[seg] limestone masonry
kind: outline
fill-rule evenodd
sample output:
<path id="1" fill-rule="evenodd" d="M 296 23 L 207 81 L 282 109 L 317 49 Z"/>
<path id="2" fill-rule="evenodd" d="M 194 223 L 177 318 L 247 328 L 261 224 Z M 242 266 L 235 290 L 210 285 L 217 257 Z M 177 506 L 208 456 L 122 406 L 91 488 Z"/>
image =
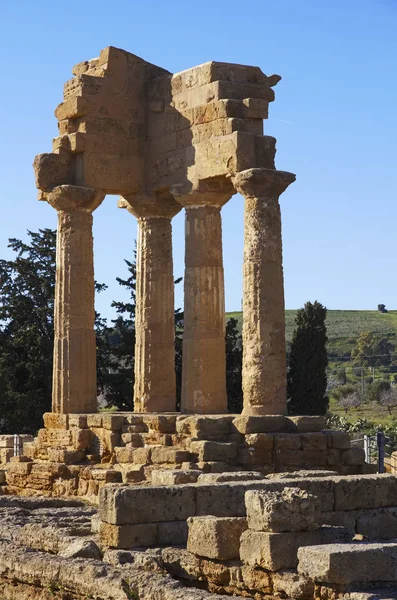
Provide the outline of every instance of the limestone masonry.
<path id="1" fill-rule="evenodd" d="M 244 415 L 286 414 L 284 304 L 279 196 L 296 178 L 293 174 L 275 170 L 275 138 L 263 134 L 263 121 L 268 115 L 268 104 L 274 100 L 273 88 L 281 78 L 277 75 L 267 76 L 257 67 L 210 62 L 174 75 L 127 52 L 110 47 L 102 51 L 99 58 L 78 64 L 73 70 L 74 77 L 64 85 L 64 100 L 55 111 L 60 135 L 53 141 L 53 153 L 37 155 L 34 164 L 39 197 L 55 208 L 59 216 L 56 292 L 56 332 L 54 355 L 53 412 L 67 414 L 96 412 L 92 214 L 106 194 L 120 194 L 119 206 L 128 209 L 138 220 L 136 319 L 135 411 L 140 412 L 175 411 L 172 238 L 171 219 L 184 207 L 186 216 L 183 364 L 181 412 L 198 414 L 223 413 L 227 411 L 225 368 L 225 324 L 221 208 L 238 190 L 245 198 L 243 364 Z"/>
<path id="2" fill-rule="evenodd" d="M 353 445 L 345 432 L 326 430 L 323 416 L 287 416 L 284 299 L 279 197 L 295 179 L 295 175 L 275 169 L 275 139 L 262 133 L 279 75 L 267 76 L 257 67 L 211 62 L 174 74 L 121 50 L 109 46 L 97 58 L 78 64 L 64 89 L 64 99 L 55 112 L 60 130 L 51 153 L 38 155 L 34 163 L 39 198 L 57 210 L 58 219 L 52 412 L 46 413 L 37 437 L 0 435 L 0 600 L 217 600 L 229 596 L 259 600 L 391 600 L 397 598 L 397 476 L 374 474 L 377 465 L 365 464 L 363 449 Z M 92 215 L 108 193 L 120 195 L 118 206 L 138 219 L 134 412 L 97 412 L 97 405 Z M 244 197 L 243 326 L 243 414 L 227 414 L 225 348 L 225 323 L 221 209 L 237 191 Z M 172 258 L 172 217 L 185 209 L 184 335 L 181 412 L 177 414 L 174 360 L 174 282 Z"/>

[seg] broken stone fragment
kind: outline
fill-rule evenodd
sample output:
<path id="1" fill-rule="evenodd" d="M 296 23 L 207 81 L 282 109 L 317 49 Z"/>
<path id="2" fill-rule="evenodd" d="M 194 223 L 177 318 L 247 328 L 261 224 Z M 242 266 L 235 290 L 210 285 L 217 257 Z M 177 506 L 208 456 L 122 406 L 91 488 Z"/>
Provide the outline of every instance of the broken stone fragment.
<path id="1" fill-rule="evenodd" d="M 308 531 L 317 529 L 320 521 L 320 502 L 316 496 L 298 488 L 291 487 L 287 487 L 280 491 L 268 492 L 264 491 L 252 490 L 247 491 L 245 495 L 245 502 L 247 511 L 248 525 L 250 529 L 275 533 Z"/>
<path id="2" fill-rule="evenodd" d="M 101 559 L 102 555 L 101 552 L 96 544 L 93 540 L 77 539 L 70 544 L 63 550 L 59 553 L 61 557 L 68 558 L 86 558 Z"/>

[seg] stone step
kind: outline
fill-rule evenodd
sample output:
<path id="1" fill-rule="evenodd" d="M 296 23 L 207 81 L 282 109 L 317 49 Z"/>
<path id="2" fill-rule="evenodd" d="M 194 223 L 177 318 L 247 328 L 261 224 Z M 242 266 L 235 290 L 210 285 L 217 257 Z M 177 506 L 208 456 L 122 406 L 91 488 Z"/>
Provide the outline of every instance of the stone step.
<path id="1" fill-rule="evenodd" d="M 151 481 L 153 485 L 177 485 L 189 483 L 196 483 L 198 479 L 201 474 L 201 470 L 185 469 L 160 469 L 156 470 L 153 470 L 151 474 Z"/>
<path id="2" fill-rule="evenodd" d="M 325 583 L 342 585 L 363 584 L 371 582 L 397 582 L 397 541 L 388 543 L 360 543 L 319 545 L 299 548 L 298 553 L 298 572 L 308 577 L 317 583 Z"/>

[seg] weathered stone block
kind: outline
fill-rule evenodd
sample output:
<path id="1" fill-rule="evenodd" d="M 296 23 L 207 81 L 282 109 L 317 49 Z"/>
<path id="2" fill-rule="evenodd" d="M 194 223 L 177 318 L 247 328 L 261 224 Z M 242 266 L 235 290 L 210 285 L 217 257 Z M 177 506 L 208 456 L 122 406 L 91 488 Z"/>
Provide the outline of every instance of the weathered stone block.
<path id="1" fill-rule="evenodd" d="M 1 448 L 0 451 L 0 463 L 4 464 L 5 463 L 9 462 L 14 452 L 13 448 Z"/>
<path id="2" fill-rule="evenodd" d="M 391 508 L 387 508 L 364 511 L 360 511 L 356 524 L 356 533 L 361 534 L 367 538 L 376 540 L 397 538 L 397 508 L 393 507 Z"/>
<path id="3" fill-rule="evenodd" d="M 59 552 L 59 555 L 67 559 L 80 558 L 101 560 L 102 554 L 95 542 L 93 540 L 89 540 L 81 539 L 77 538 L 65 547 Z"/>
<path id="4" fill-rule="evenodd" d="M 322 451 L 326 450 L 328 443 L 327 434 L 319 432 L 314 433 L 308 433 L 302 434 L 301 439 L 301 448 L 303 451 L 307 450 Z"/>
<path id="5" fill-rule="evenodd" d="M 325 417 L 321 416 L 298 416 L 294 417 L 288 417 L 289 428 L 291 431 L 295 431 L 305 433 L 321 431 L 325 429 Z"/>
<path id="6" fill-rule="evenodd" d="M 239 557 L 240 537 L 247 527 L 247 523 L 245 518 L 223 518 L 208 516 L 201 517 L 192 517 L 187 520 L 189 530 L 188 535 L 187 550 L 197 555 L 219 560 L 230 560 Z"/>
<path id="7" fill-rule="evenodd" d="M 103 522 L 100 522 L 99 531 L 101 542 L 106 546 L 117 548 L 126 549 L 134 547 L 143 547 L 155 545 L 157 540 L 157 524 L 153 523 L 138 524 L 132 525 L 114 525 Z"/>
<path id="8" fill-rule="evenodd" d="M 75 449 L 80 451 L 87 450 L 91 447 L 92 443 L 93 443 L 94 435 L 91 430 L 85 429 L 73 428 L 72 432 L 73 436 L 73 444 Z"/>
<path id="9" fill-rule="evenodd" d="M 248 434 L 263 433 L 282 432 L 287 430 L 288 424 L 287 418 L 281 415 L 259 416 L 247 416 L 239 415 L 233 419 L 232 428 L 238 432 L 246 435 Z"/>
<path id="10" fill-rule="evenodd" d="M 348 531 L 353 535 L 356 533 L 356 521 L 361 511 L 333 511 L 331 512 L 327 512 L 321 513 L 320 519 L 321 525 L 342 527 Z"/>
<path id="11" fill-rule="evenodd" d="M 302 450 L 296 449 L 289 452 L 275 452 L 275 463 L 277 470 L 287 467 L 299 467 L 307 469 L 314 467 L 325 467 L 327 464 L 327 450 Z"/>
<path id="12" fill-rule="evenodd" d="M 69 425 L 69 415 L 65 414 L 55 413 L 44 413 L 43 416 L 44 425 L 46 429 L 68 429 Z"/>
<path id="13" fill-rule="evenodd" d="M 10 461 L 12 464 L 19 463 L 31 463 L 32 461 L 33 460 L 28 457 L 23 455 L 19 455 L 15 456 L 12 456 L 10 460 Z"/>
<path id="14" fill-rule="evenodd" d="M 178 417 L 176 421 L 176 430 L 178 433 L 182 433 L 193 438 L 202 439 L 213 439 L 215 440 L 222 436 L 226 436 L 230 433 L 231 429 L 232 416 L 219 416 L 213 415 L 208 417 L 200 416 Z"/>
<path id="15" fill-rule="evenodd" d="M 153 446 L 151 449 L 151 459 L 152 463 L 157 464 L 165 463 L 176 464 L 191 460 L 191 455 L 189 451 L 182 450 L 178 450 L 173 447 Z"/>
<path id="16" fill-rule="evenodd" d="M 87 415 L 87 425 L 90 429 L 92 427 L 97 428 L 101 428 L 102 426 L 102 414 L 96 413 L 92 414 Z"/>
<path id="17" fill-rule="evenodd" d="M 342 544 L 322 545 L 306 548 L 300 548 L 298 552 L 299 563 L 298 572 L 317 582 L 338 584 L 345 585 L 372 582 L 397 582 L 397 543 L 375 543 L 373 544 Z"/>
<path id="18" fill-rule="evenodd" d="M 0 438 L 0 448 L 13 448 L 14 444 L 14 436 L 12 435 L 1 435 Z"/>
<path id="19" fill-rule="evenodd" d="M 342 450 L 329 448 L 327 452 L 327 466 L 334 467 L 338 467 L 341 463 L 341 451 Z"/>
<path id="20" fill-rule="evenodd" d="M 70 465 L 78 463 L 85 459 L 85 453 L 82 451 L 74 450 L 66 450 L 55 448 L 48 448 L 47 451 L 49 460 L 54 462 L 63 463 L 66 465 Z"/>
<path id="21" fill-rule="evenodd" d="M 250 490 L 245 493 L 245 502 L 247 513 L 248 524 L 249 528 L 259 531 L 264 531 L 276 533 L 287 532 L 298 532 L 318 529 L 319 524 L 320 514 L 320 503 L 316 496 L 298 488 L 290 487 L 286 487 L 282 492 L 271 492 Z"/>
<path id="22" fill-rule="evenodd" d="M 8 473 L 14 475 L 16 474 L 21 475 L 29 475 L 32 469 L 33 463 L 31 462 L 22 462 L 18 463 L 12 462 L 11 461 L 9 469 L 8 467 Z"/>
<path id="23" fill-rule="evenodd" d="M 161 522 L 157 523 L 157 543 L 160 545 L 186 545 L 188 537 L 188 526 L 186 521 L 172 521 L 170 522 Z"/>
<path id="24" fill-rule="evenodd" d="M 328 440 L 328 444 L 330 448 L 337 449 L 349 449 L 351 444 L 349 435 L 347 432 L 339 431 L 334 431 L 328 430 L 324 433 L 326 433 Z"/>
<path id="25" fill-rule="evenodd" d="M 161 470 L 156 470 L 152 471 L 152 484 L 156 486 L 157 485 L 177 485 L 189 483 L 196 483 L 200 474 L 200 470 L 178 470 L 165 469 Z"/>
<path id="26" fill-rule="evenodd" d="M 120 415 L 107 414 L 103 414 L 102 417 L 102 424 L 103 428 L 108 430 L 115 431 L 120 431 L 122 427 L 123 423 L 124 417 Z"/>
<path id="27" fill-rule="evenodd" d="M 254 448 L 255 449 L 272 453 L 273 448 L 274 438 L 272 435 L 265 433 L 255 433 L 253 434 L 249 434 L 245 435 L 245 444 Z"/>
<path id="28" fill-rule="evenodd" d="M 87 427 L 87 415 L 74 414 L 70 414 L 69 417 L 69 427 L 75 427 L 79 429 L 86 429 Z"/>
<path id="29" fill-rule="evenodd" d="M 129 447 L 135 448 L 144 446 L 144 443 L 142 438 L 142 434 L 138 433 L 122 433 L 121 436 L 122 442 L 129 445 Z"/>
<path id="30" fill-rule="evenodd" d="M 123 464 L 118 466 L 121 470 L 122 478 L 123 483 L 136 483 L 145 480 L 144 465 L 136 464 Z"/>
<path id="31" fill-rule="evenodd" d="M 142 465 L 147 464 L 151 464 L 151 456 L 152 448 L 135 448 L 115 447 L 116 458 L 117 462 L 122 464 L 125 463 L 134 463 Z"/>
<path id="32" fill-rule="evenodd" d="M 108 523 L 121 525 L 126 524 L 149 523 L 179 520 L 185 520 L 196 513 L 195 501 L 196 487 L 192 486 L 131 487 L 108 485 L 103 488 L 100 493 L 99 513 L 101 520 Z"/>
<path id="33" fill-rule="evenodd" d="M 272 592 L 276 597 L 296 599 L 311 598 L 316 598 L 315 591 L 315 586 L 312 580 L 305 576 L 299 574 L 294 570 L 282 570 L 272 574 Z"/>
<path id="34" fill-rule="evenodd" d="M 33 165 L 35 173 L 36 187 L 40 190 L 49 192 L 56 186 L 64 184 L 74 184 L 74 178 L 72 156 L 67 152 L 63 152 L 60 154 L 48 153 L 40 154 L 35 157 Z"/>
<path id="35" fill-rule="evenodd" d="M 233 443 L 225 443 L 203 440 L 201 441 L 197 441 L 191 442 L 190 449 L 193 454 L 197 454 L 200 461 L 228 461 L 237 458 L 237 445 Z"/>
<path id="36" fill-rule="evenodd" d="M 286 485 L 284 480 L 274 480 L 220 483 L 213 485 L 204 484 L 196 486 L 196 502 L 197 510 L 196 515 L 236 516 L 245 516 L 246 512 L 244 498 L 246 491 L 252 489 L 271 491 L 282 491 Z M 305 479 L 295 478 L 288 481 L 288 487 L 298 487 L 305 490 L 319 498 L 321 507 L 321 512 L 331 512 L 334 508 L 333 478 L 319 478 Z"/>
<path id="37" fill-rule="evenodd" d="M 335 505 L 334 507 L 335 511 L 379 508 L 391 506 L 395 506 L 397 495 L 397 478 L 393 475 L 384 474 L 380 475 L 364 475 L 345 477 L 335 477 L 334 482 Z"/>
<path id="38" fill-rule="evenodd" d="M 248 565 L 243 565 L 240 569 L 236 578 L 236 586 L 239 588 L 245 587 L 249 590 L 253 590 L 258 591 L 264 594 L 272 594 L 272 575 L 263 570 L 253 568 Z M 243 583 L 243 586 L 240 584 Z"/>
<path id="39" fill-rule="evenodd" d="M 358 447 L 353 447 L 343 452 L 342 457 L 343 464 L 349 466 L 357 466 L 361 465 L 365 463 L 365 453 L 363 449 Z"/>
<path id="40" fill-rule="evenodd" d="M 275 456 L 279 458 L 280 461 L 286 460 L 290 455 L 296 451 L 301 449 L 301 435 L 297 434 L 274 434 L 274 442 Z"/>
<path id="41" fill-rule="evenodd" d="M 143 422 L 147 425 L 149 429 L 161 433 L 167 433 L 172 434 L 176 432 L 176 415 L 145 415 L 143 418 Z"/>
<path id="42" fill-rule="evenodd" d="M 122 477 L 120 472 L 114 469 L 102 468 L 90 469 L 90 477 L 95 480 L 100 481 L 107 483 L 116 483 L 120 482 L 121 484 Z"/>
<path id="43" fill-rule="evenodd" d="M 266 451 L 266 450 L 252 448 L 240 447 L 238 450 L 238 456 L 237 460 L 238 464 L 247 467 L 251 467 L 268 466 L 272 465 L 273 461 L 273 452 L 271 449 Z"/>
<path id="44" fill-rule="evenodd" d="M 229 467 L 228 463 L 220 461 L 200 461 L 197 463 L 195 463 L 199 470 L 200 470 L 204 473 L 221 473 L 229 471 Z"/>
<path id="45" fill-rule="evenodd" d="M 242 534 L 240 548 L 240 559 L 245 563 L 251 566 L 263 568 L 272 571 L 278 571 L 281 569 L 289 569 L 296 568 L 298 561 L 298 548 L 305 546 L 312 546 L 314 545 L 349 541 L 352 537 L 342 528 L 331 527 L 333 528 L 321 527 L 323 528 L 313 531 L 286 533 L 272 533 L 256 531 L 249 529 Z"/>

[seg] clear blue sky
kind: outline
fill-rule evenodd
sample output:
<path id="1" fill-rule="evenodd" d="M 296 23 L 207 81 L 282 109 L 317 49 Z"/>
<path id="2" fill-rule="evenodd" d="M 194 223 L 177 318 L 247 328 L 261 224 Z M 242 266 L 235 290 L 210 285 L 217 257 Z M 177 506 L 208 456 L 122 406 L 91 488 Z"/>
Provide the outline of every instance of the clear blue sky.
<path id="1" fill-rule="evenodd" d="M 297 173 L 297 181 L 282 197 L 286 308 L 297 308 L 307 300 L 319 300 L 331 309 L 374 309 L 379 302 L 397 309 L 396 244 L 397 214 L 397 0 L 252 0 L 248 3 L 234 0 L 167 1 L 99 0 L 0 0 L 0 51 L 1 97 L 0 178 L 1 184 L 0 257 L 8 257 L 7 238 L 26 236 L 26 230 L 56 226 L 56 213 L 50 206 L 37 201 L 31 164 L 36 153 L 50 151 L 52 137 L 58 135 L 53 111 L 62 98 L 63 83 L 70 78 L 73 64 L 97 56 L 100 50 L 109 45 L 120 47 L 174 72 L 211 60 L 257 65 L 267 74 L 277 73 L 282 75 L 264 132 L 278 138 L 277 168 Z M 95 264 L 97 280 L 109 284 L 109 290 L 98 298 L 97 308 L 108 317 L 110 301 L 123 297 L 114 277 L 124 275 L 123 258 L 131 258 L 137 229 L 134 217 L 116 207 L 116 198 L 109 196 L 95 214 Z M 239 310 L 241 301 L 241 273 L 243 238 L 243 200 L 236 195 L 223 210 L 226 310 Z M 183 214 L 174 220 L 175 277 L 183 275 Z M 178 306 L 182 304 L 182 285 L 175 298 Z"/>

